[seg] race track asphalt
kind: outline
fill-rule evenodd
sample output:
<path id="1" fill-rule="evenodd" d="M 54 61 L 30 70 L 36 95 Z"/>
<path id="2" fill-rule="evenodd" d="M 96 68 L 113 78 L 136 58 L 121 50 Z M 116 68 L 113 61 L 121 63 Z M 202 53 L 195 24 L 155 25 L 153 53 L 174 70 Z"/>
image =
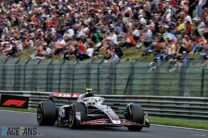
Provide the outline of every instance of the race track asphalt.
<path id="1" fill-rule="evenodd" d="M 118 128 L 107 128 L 103 129 L 87 128 L 79 130 L 72 130 L 68 128 L 59 127 L 55 126 L 51 127 L 42 126 L 38 126 L 36 120 L 36 114 L 32 113 L 10 112 L 12 111 L 1 111 L 0 109 L 0 137 L 7 138 L 21 138 L 26 137 L 24 138 L 33 137 L 54 138 L 207 138 L 208 136 L 208 131 L 201 130 L 189 129 L 170 127 L 152 125 L 150 128 L 145 128 L 140 132 L 131 132 L 127 130 L 128 129 L 124 127 Z M 15 127 L 26 127 L 30 128 L 37 127 L 38 132 L 39 136 L 4 136 L 2 135 L 3 131 L 3 128 L 12 128 Z"/>

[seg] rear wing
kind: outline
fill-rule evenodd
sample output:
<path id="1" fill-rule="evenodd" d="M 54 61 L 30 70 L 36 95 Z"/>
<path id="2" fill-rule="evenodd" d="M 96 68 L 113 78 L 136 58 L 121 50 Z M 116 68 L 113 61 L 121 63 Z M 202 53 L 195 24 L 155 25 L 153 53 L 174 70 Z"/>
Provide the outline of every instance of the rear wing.
<path id="1" fill-rule="evenodd" d="M 80 93 L 62 93 L 54 92 L 56 93 L 51 93 L 53 94 L 49 97 L 56 98 L 63 98 L 72 99 L 70 98 L 75 99 L 80 98 L 78 97 L 82 94 Z"/>

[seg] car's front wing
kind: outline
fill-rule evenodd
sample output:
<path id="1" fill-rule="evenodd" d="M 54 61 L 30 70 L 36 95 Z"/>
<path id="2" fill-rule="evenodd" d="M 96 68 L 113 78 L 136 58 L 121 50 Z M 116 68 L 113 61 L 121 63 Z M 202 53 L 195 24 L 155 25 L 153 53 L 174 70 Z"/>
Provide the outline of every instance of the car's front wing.
<path id="1" fill-rule="evenodd" d="M 80 124 L 84 126 L 84 125 L 89 126 L 116 126 L 114 127 L 119 126 L 137 126 L 146 127 L 150 127 L 150 124 L 149 123 L 145 121 L 145 123 L 141 124 L 142 123 L 137 123 L 129 120 L 123 119 L 122 118 L 119 122 L 121 123 L 115 123 L 117 124 L 112 123 L 109 119 L 103 118 L 101 119 L 90 120 L 88 121 L 80 122 Z"/>

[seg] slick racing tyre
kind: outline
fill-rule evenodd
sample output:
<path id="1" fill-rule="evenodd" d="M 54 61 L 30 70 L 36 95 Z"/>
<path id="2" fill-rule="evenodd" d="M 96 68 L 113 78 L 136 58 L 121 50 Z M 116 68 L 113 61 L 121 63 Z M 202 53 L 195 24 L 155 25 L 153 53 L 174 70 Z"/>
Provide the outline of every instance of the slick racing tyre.
<path id="1" fill-rule="evenodd" d="M 75 129 L 80 128 L 81 124 L 80 124 L 81 122 L 86 120 L 87 114 L 87 109 L 84 103 L 78 102 L 76 102 L 72 104 L 69 109 L 69 114 L 68 127 L 72 129 Z"/>
<path id="2" fill-rule="evenodd" d="M 144 122 L 144 113 L 142 108 L 141 105 L 134 103 L 130 103 L 127 107 L 126 119 L 137 123 L 143 124 Z M 133 131 L 140 131 L 142 130 L 142 126 L 127 126 L 128 128 L 128 130 Z"/>
<path id="3" fill-rule="evenodd" d="M 54 102 L 50 100 L 46 100 L 48 101 L 43 101 L 39 103 L 37 110 L 37 121 L 40 126 L 53 126 L 55 123 L 57 119 L 57 109 Z"/>

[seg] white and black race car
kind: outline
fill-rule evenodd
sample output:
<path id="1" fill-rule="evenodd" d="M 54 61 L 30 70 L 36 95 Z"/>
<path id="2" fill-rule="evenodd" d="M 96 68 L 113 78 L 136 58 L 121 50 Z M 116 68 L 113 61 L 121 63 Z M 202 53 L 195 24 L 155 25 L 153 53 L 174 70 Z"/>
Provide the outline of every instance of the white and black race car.
<path id="1" fill-rule="evenodd" d="M 83 126 L 101 126 L 108 127 L 106 126 L 112 127 L 125 126 L 131 131 L 141 131 L 143 127 L 149 127 L 150 125 L 146 116 L 142 108 L 139 104 L 135 103 L 129 103 L 126 107 L 125 111 L 121 113 L 117 113 L 116 110 L 118 108 L 111 107 L 104 103 L 105 99 L 101 97 L 95 96 L 90 92 L 86 92 L 82 94 L 71 94 L 53 93 L 53 96 L 50 97 L 49 100 L 43 101 L 38 104 L 37 113 L 37 121 L 39 125 L 52 126 L 56 124 L 61 124 L 68 127 L 73 129 L 73 128 L 77 129 Z M 54 97 L 76 98 L 77 98 L 77 101 L 70 104 L 61 106 L 58 109 L 54 101 Z"/>

